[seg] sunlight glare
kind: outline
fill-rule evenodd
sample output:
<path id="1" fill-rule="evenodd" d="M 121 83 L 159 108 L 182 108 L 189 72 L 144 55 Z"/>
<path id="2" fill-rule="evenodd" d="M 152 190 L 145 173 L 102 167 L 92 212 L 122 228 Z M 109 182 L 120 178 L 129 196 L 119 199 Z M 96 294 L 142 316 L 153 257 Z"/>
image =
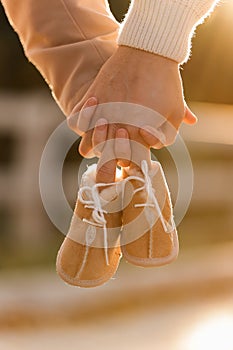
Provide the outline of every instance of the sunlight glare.
<path id="1" fill-rule="evenodd" d="M 212 317 L 201 323 L 195 328 L 192 331 L 185 340 L 185 349 L 190 350 L 204 350 L 208 349 L 213 350 L 233 350 L 233 316 L 229 315 L 217 315 L 219 316 Z"/>

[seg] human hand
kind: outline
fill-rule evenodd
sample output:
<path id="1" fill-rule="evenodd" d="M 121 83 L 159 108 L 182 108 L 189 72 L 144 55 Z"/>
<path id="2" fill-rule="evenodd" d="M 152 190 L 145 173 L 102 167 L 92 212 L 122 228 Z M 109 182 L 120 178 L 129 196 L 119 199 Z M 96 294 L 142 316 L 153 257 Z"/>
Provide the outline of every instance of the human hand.
<path id="1" fill-rule="evenodd" d="M 150 147 L 160 148 L 174 142 L 175 137 L 182 122 L 189 124 L 195 124 L 196 118 L 188 108 L 184 100 L 183 93 L 182 83 L 179 72 L 179 67 L 178 63 L 167 58 L 132 48 L 120 46 L 116 52 L 103 66 L 87 93 L 76 107 L 68 121 L 69 126 L 75 131 L 82 136 L 82 140 L 80 144 L 79 150 L 82 155 L 92 157 L 93 155 L 92 151 L 94 147 L 108 139 L 114 138 L 118 127 L 127 129 L 130 138 Z M 163 116 L 165 121 L 159 131 L 154 127 L 152 123 L 139 128 L 133 125 L 126 125 L 130 123 L 125 116 L 125 125 L 112 124 L 107 126 L 107 122 L 103 119 L 97 121 L 97 127 L 88 131 L 93 116 L 89 113 L 85 114 L 85 108 L 92 105 L 107 103 L 110 102 L 125 102 L 144 106 L 158 112 Z M 75 114 L 82 108 L 77 121 Z M 97 155 L 101 155 L 99 150 Z M 168 131 L 172 129 L 172 133 Z"/>
<path id="2" fill-rule="evenodd" d="M 116 176 L 116 171 L 118 163 L 118 160 L 120 157 L 122 166 L 129 165 L 131 157 L 131 146 L 128 133 L 126 129 L 121 128 L 116 131 L 115 138 L 104 143 L 103 150 L 102 154 L 108 154 L 107 159 L 102 156 L 99 160 L 98 165 L 97 163 L 96 183 L 111 183 L 115 182 Z M 146 148 L 142 148 L 143 159 L 147 160 L 149 167 L 151 163 L 150 160 L 150 151 Z M 109 148 L 114 150 L 114 153 L 110 154 Z M 139 165 L 131 163 L 131 166 L 136 167 Z M 111 147 L 109 143 L 112 143 L 112 147 Z"/>

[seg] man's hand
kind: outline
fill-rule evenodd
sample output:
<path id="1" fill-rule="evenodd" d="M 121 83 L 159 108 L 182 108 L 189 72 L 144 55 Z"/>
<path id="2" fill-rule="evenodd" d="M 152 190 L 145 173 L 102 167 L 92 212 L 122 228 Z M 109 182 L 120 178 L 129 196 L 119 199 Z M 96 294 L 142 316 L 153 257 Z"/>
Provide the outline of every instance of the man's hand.
<path id="1" fill-rule="evenodd" d="M 86 94 L 73 112 L 72 115 L 88 106 L 110 102 L 125 102 L 144 106 L 158 112 L 164 117 L 167 122 L 162 129 L 163 136 L 160 139 L 161 131 L 155 130 L 152 125 L 145 125 L 142 129 L 131 125 L 119 125 L 115 124 L 107 125 L 103 116 L 102 120 L 97 121 L 96 128 L 86 132 L 93 116 L 83 113 L 79 113 L 79 119 L 74 121 L 73 117 L 68 118 L 68 124 L 73 130 L 82 135 L 79 151 L 84 157 L 92 155 L 92 149 L 102 142 L 115 137 L 118 128 L 124 127 L 128 132 L 130 138 L 150 147 L 160 148 L 173 142 L 166 134 L 168 129 L 166 125 L 171 125 L 177 132 L 182 122 L 189 124 L 195 124 L 196 118 L 188 108 L 184 100 L 182 84 L 178 63 L 169 59 L 154 54 L 128 47 L 120 46 L 115 53 L 104 65 Z M 86 124 L 86 130 L 79 130 L 82 124 Z M 125 115 L 125 124 L 130 124 Z M 83 118 L 87 120 L 79 120 Z"/>

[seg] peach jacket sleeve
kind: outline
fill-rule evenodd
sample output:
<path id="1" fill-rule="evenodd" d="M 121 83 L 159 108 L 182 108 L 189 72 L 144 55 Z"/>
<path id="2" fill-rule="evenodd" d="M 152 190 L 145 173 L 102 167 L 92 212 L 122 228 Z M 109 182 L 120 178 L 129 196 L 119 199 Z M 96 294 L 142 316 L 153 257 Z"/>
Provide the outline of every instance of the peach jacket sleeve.
<path id="1" fill-rule="evenodd" d="M 2 0 L 2 4 L 5 10 L 7 16 L 12 26 L 18 34 L 27 57 L 38 69 L 50 87 L 55 98 L 60 107 L 67 116 L 71 113 L 76 104 L 80 101 L 103 64 L 113 53 L 116 49 L 119 24 L 114 18 L 104 0 Z"/>
<path id="2" fill-rule="evenodd" d="M 37 68 L 48 83 L 57 102 L 66 115 L 70 115 L 73 109 L 83 96 L 106 60 L 113 54 L 119 44 L 141 49 L 162 55 L 175 60 L 180 63 L 186 60 L 189 54 L 191 37 L 194 29 L 213 8 L 217 1 L 205 0 L 132 0 L 127 16 L 121 25 L 116 21 L 110 11 L 107 0 L 1 0 L 2 4 L 12 26 L 18 34 L 27 57 Z"/>

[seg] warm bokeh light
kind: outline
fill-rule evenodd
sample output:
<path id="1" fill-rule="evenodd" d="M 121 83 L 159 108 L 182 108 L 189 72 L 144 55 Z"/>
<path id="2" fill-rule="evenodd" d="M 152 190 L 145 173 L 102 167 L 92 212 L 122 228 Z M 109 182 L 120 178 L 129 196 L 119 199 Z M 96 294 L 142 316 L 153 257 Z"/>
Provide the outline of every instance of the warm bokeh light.
<path id="1" fill-rule="evenodd" d="M 0 0 L 0 230 L 0 350 L 40 350 L 44 349 L 97 350 L 104 349 L 119 350 L 233 350 L 233 202 L 232 189 L 233 165 L 233 0 L 221 0 L 211 16 L 198 28 L 192 42 L 192 57 L 181 69 L 186 101 L 199 120 L 195 126 L 182 125 L 180 132 L 190 154 L 194 175 L 194 183 L 191 204 L 178 229 L 180 244 L 180 255 L 174 264 L 152 269 L 143 269 L 126 263 L 123 259 L 115 277 L 104 286 L 92 289 L 74 288 L 63 283 L 56 274 L 56 255 L 64 237 L 51 223 L 43 207 L 39 185 L 39 169 L 42 153 L 48 139 L 60 123 L 64 121 L 64 116 L 54 101 L 44 80 L 25 56 L 17 35 L 9 24 Z M 62 174 L 64 193 L 72 208 L 76 200 L 79 167 L 86 167 L 77 152 L 79 139 L 67 153 Z M 174 203 L 178 192 L 186 194 L 186 177 L 180 178 L 170 152 L 166 148 L 153 152 L 164 168 Z M 59 139 L 49 160 L 49 172 L 56 174 L 60 157 L 69 140 L 66 131 Z M 117 19 L 122 20 L 131 0 L 108 0 Z M 51 205 L 59 218 L 65 222 L 63 205 L 50 194 Z M 94 0 L 67 0 L 58 2 L 58 9 L 64 3 L 75 5 L 90 6 Z M 182 160 L 182 154 L 178 152 L 179 162 L 187 174 L 185 164 Z M 45 7 L 43 17 L 46 12 L 48 2 L 41 0 L 39 8 Z M 53 27 L 54 22 L 44 22 L 44 26 Z M 105 0 L 95 0 L 101 7 Z M 37 4 L 32 0 L 27 0 L 26 3 Z M 50 14 L 56 16 L 56 7 Z M 92 25 L 88 19 L 85 24 Z M 21 15 L 17 7 L 17 16 Z M 68 61 L 64 60 L 65 67 Z"/>
<path id="2" fill-rule="evenodd" d="M 187 350 L 204 350 L 208 349 L 215 350 L 233 350 L 233 337 L 232 333 L 233 329 L 233 315 L 227 314 L 221 314 L 209 318 L 205 320 L 199 324 L 197 326 L 185 340 L 184 348 Z"/>

